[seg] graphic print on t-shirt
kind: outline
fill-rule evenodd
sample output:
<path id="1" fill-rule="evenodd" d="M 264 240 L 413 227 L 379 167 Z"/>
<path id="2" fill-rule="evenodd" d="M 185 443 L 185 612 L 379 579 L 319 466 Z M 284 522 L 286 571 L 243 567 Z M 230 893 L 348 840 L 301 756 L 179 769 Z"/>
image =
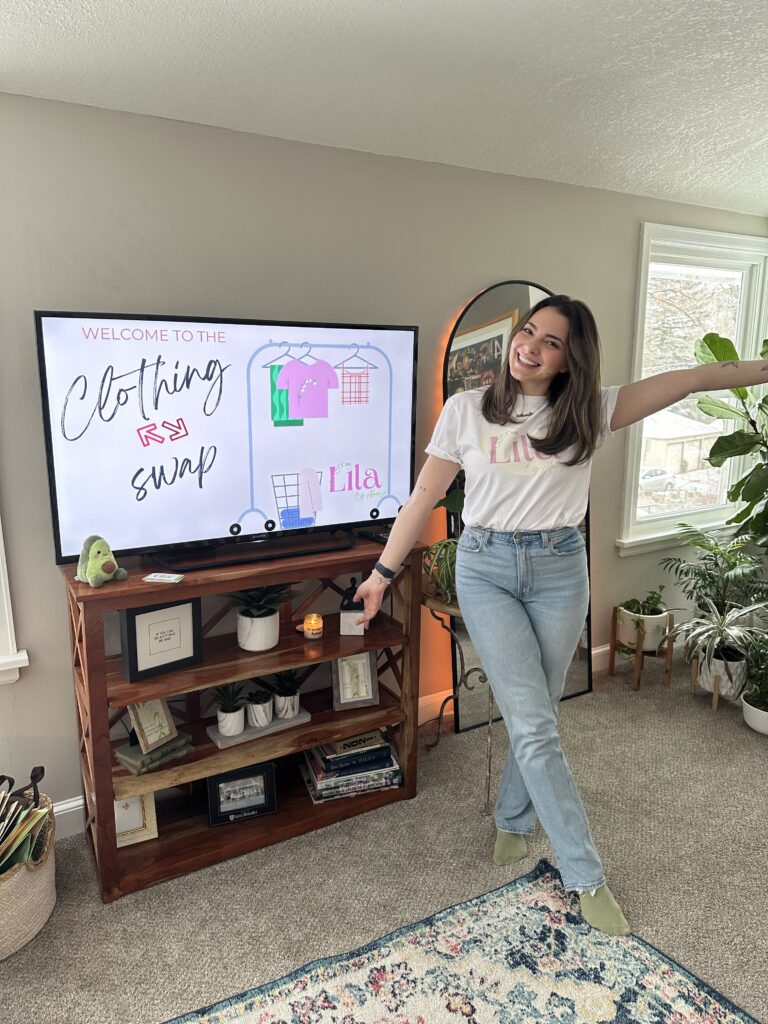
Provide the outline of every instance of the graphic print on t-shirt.
<path id="1" fill-rule="evenodd" d="M 306 418 L 328 418 L 328 390 L 338 388 L 338 376 L 332 366 L 324 360 L 316 359 L 312 364 L 306 364 L 299 359 L 294 359 L 282 368 L 277 379 L 277 387 L 287 389 L 289 397 L 289 411 L 291 418 L 297 419 Z"/>
<path id="2" fill-rule="evenodd" d="M 495 427 L 492 431 L 487 431 L 484 440 L 484 448 L 490 465 L 505 466 L 516 475 L 533 475 L 555 468 L 563 453 L 553 456 L 536 451 L 528 435 L 518 427 L 516 428 Z"/>

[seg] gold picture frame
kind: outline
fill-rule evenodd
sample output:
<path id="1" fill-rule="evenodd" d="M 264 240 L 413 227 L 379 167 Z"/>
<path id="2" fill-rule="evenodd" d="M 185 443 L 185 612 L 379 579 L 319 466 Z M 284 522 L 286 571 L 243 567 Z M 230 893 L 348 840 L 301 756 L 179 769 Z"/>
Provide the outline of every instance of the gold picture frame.
<path id="1" fill-rule="evenodd" d="M 171 713 L 170 707 L 164 698 L 142 702 L 138 702 L 128 706 L 129 716 L 140 746 L 143 753 L 147 753 L 161 746 L 178 735 L 178 730 Z"/>
<path id="2" fill-rule="evenodd" d="M 114 802 L 117 847 L 122 847 L 149 840 L 158 836 L 154 793 L 146 793 Z"/>
<path id="3" fill-rule="evenodd" d="M 338 659 L 331 664 L 333 687 L 333 710 L 344 710 L 357 707 L 375 705 L 379 704 L 378 677 L 375 651 L 369 651 Z"/>

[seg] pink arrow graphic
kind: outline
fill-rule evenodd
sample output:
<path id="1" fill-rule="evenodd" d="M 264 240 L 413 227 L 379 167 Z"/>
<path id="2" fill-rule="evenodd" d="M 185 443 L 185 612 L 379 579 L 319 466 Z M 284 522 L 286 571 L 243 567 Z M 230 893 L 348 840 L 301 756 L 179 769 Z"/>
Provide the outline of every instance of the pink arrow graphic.
<path id="1" fill-rule="evenodd" d="M 163 421 L 162 426 L 171 432 L 169 440 L 173 441 L 189 435 L 185 424 L 182 418 L 179 418 L 175 424 L 169 421 Z"/>
<path id="2" fill-rule="evenodd" d="M 138 434 L 142 444 L 145 447 L 149 446 L 150 442 L 153 441 L 160 443 L 164 443 L 165 438 L 156 432 L 156 424 L 153 423 L 137 429 Z"/>

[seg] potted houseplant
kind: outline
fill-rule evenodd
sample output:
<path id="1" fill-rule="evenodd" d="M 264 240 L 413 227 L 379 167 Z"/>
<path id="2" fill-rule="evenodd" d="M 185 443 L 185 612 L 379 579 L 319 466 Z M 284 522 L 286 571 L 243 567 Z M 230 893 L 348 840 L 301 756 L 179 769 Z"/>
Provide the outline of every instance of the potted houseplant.
<path id="1" fill-rule="evenodd" d="M 423 566 L 426 577 L 426 591 L 447 604 L 456 603 L 456 556 L 458 541 L 453 538 L 446 538 L 433 543 L 423 555 Z"/>
<path id="2" fill-rule="evenodd" d="M 235 736 L 240 734 L 244 731 L 245 721 L 245 713 L 243 703 L 243 692 L 245 688 L 245 683 L 224 683 L 213 690 L 217 708 L 217 717 L 219 734 L 223 736 Z"/>
<path id="3" fill-rule="evenodd" d="M 273 717 L 273 693 L 260 686 L 248 693 L 246 708 L 248 726 L 259 728 L 270 725 Z"/>
<path id="4" fill-rule="evenodd" d="M 742 710 L 746 724 L 756 731 L 768 735 L 768 634 L 764 633 L 755 639 L 748 652 L 747 659 L 747 685 L 741 696 Z"/>
<path id="5" fill-rule="evenodd" d="M 621 602 L 617 609 L 616 618 L 618 643 L 625 648 L 634 651 L 636 647 L 638 632 L 642 624 L 644 633 L 643 651 L 657 651 L 666 638 L 668 613 L 661 596 L 665 585 L 659 585 L 658 589 L 649 591 L 643 598 L 630 598 Z"/>
<path id="6" fill-rule="evenodd" d="M 237 619 L 237 636 L 238 644 L 242 649 L 250 651 L 265 651 L 277 645 L 279 638 L 279 607 L 294 595 L 290 585 L 282 584 L 239 591 L 228 594 L 238 608 Z"/>
<path id="7" fill-rule="evenodd" d="M 763 559 L 745 550 L 755 540 L 751 535 L 731 536 L 721 530 L 705 530 L 680 522 L 678 529 L 679 541 L 696 549 L 695 561 L 677 557 L 661 559 L 660 566 L 673 574 L 685 596 L 700 609 L 704 607 L 704 599 L 708 598 L 721 613 L 729 608 L 768 598 L 768 582 L 764 577 Z"/>
<path id="8" fill-rule="evenodd" d="M 300 710 L 299 693 L 301 682 L 299 671 L 294 669 L 290 669 L 275 673 L 270 681 L 265 683 L 274 694 L 274 712 L 276 717 L 280 719 L 289 719 L 297 716 Z"/>
<path id="9" fill-rule="evenodd" d="M 684 652 L 689 661 L 698 660 L 698 683 L 704 690 L 711 693 L 715 691 L 715 678 L 720 677 L 719 694 L 729 701 L 737 701 L 743 690 L 747 679 L 747 655 L 751 646 L 763 633 L 762 629 L 748 624 L 753 614 L 766 608 L 765 601 L 720 611 L 710 598 L 704 598 L 704 608 L 693 618 L 674 627 L 668 634 L 669 639 L 681 638 L 684 642 Z"/>

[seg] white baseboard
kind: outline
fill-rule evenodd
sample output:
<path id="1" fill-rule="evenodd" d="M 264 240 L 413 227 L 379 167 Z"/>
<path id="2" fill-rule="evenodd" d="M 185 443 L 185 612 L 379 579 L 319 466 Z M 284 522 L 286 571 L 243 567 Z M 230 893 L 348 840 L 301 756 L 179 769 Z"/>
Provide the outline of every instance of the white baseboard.
<path id="1" fill-rule="evenodd" d="M 56 840 L 67 838 L 79 834 L 85 830 L 84 802 L 82 795 L 54 803 L 53 807 L 56 827 Z"/>

